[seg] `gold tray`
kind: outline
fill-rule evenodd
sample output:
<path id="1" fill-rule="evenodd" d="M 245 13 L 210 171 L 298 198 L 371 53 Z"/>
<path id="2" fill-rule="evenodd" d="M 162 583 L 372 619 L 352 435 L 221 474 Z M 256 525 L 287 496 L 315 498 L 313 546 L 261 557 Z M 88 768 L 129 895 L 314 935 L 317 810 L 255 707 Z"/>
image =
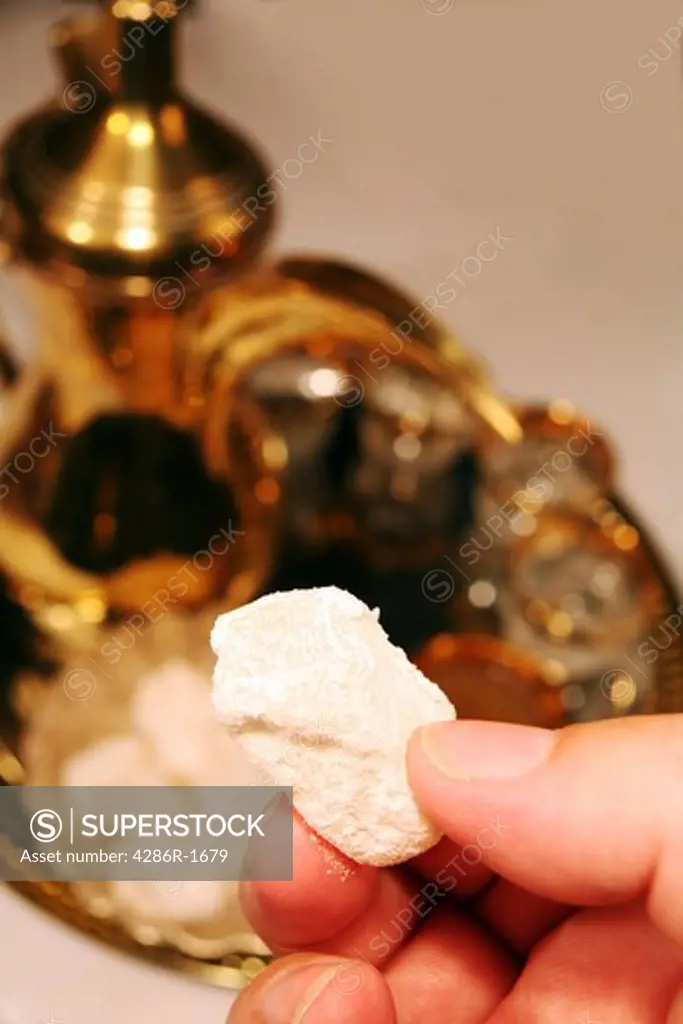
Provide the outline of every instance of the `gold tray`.
<path id="1" fill-rule="evenodd" d="M 32 903 L 79 931 L 120 951 L 136 958 L 141 958 L 152 964 L 170 969 L 211 985 L 232 990 L 238 990 L 244 987 L 264 969 L 268 962 L 266 958 L 250 955 L 231 955 L 219 961 L 209 961 L 192 958 L 169 947 L 143 945 L 132 938 L 122 927 L 112 922 L 104 921 L 86 913 L 72 895 L 66 883 L 44 883 L 12 882 L 9 886 Z"/>
<path id="2" fill-rule="evenodd" d="M 392 325 L 405 320 L 413 306 L 411 299 L 372 275 L 348 265 L 314 258 L 289 258 L 270 270 L 214 295 L 211 300 L 215 305 L 206 328 L 197 325 L 202 344 L 187 349 L 187 379 L 203 381 L 207 365 L 216 366 L 215 354 L 223 358 L 213 415 L 207 418 L 207 458 L 220 476 L 231 453 L 217 440 L 225 436 L 225 411 L 241 407 L 234 400 L 245 370 L 266 358 L 295 349 L 326 359 L 338 355 L 342 370 L 355 353 L 362 359 L 375 339 L 380 343 Z M 145 944 L 131 937 L 121 924 L 91 915 L 79 904 L 66 883 L 34 883 L 12 882 L 12 888 L 35 904 L 84 933 L 129 954 L 217 986 L 234 989 L 244 986 L 265 966 L 266 959 L 251 955 L 232 955 L 217 961 L 194 958 L 168 946 Z M 455 394 L 493 435 L 514 441 L 519 429 L 516 418 L 489 388 L 486 375 L 444 326 L 435 321 L 415 332 L 410 345 L 405 344 L 396 363 L 432 378 L 438 385 Z M 683 641 L 678 636 L 656 661 L 656 684 L 647 713 L 683 711 Z M 680 601 L 669 574 L 652 541 L 620 498 L 609 495 L 609 500 L 641 536 L 641 547 L 658 581 L 653 600 L 648 606 L 652 622 L 660 622 L 677 609 Z M 11 752 L 0 749 L 0 783 L 17 784 L 23 779 L 21 767 Z M 401 567 L 419 572 L 404 544 L 400 552 Z M 16 747 L 9 723 L 0 719 L 0 731 L 11 749 Z M 443 550 L 437 537 L 429 537 L 430 558 L 440 556 Z M 244 502 L 254 493 L 253 480 L 243 479 Z M 359 558 L 367 559 L 366 535 L 358 536 Z M 461 620 L 456 609 L 454 622 L 470 632 L 463 611 Z M 237 604 L 256 594 L 241 592 L 233 598 Z M 406 633 L 404 644 L 413 653 L 414 645 Z M 392 639 L 401 643 L 401 628 L 395 629 Z M 254 589 L 264 588 L 266 579 L 260 576 Z M 278 589 L 271 580 L 265 589 Z M 264 534 L 273 538 L 273 528 Z"/>
<path id="3" fill-rule="evenodd" d="M 250 982 L 267 965 L 268 959 L 251 955 L 232 955 L 219 961 L 198 960 L 167 947 L 143 945 L 131 938 L 122 927 L 113 922 L 99 919 L 87 913 L 76 901 L 66 883 L 47 883 L 13 882 L 10 887 L 34 904 L 82 932 L 125 953 L 184 974 L 212 985 L 228 989 L 240 989 Z M 650 704 L 646 708 L 647 713 L 674 713 L 683 711 L 683 638 L 676 636 L 672 643 L 660 653 L 656 666 L 656 684 Z M 639 532 L 644 552 L 650 560 L 660 585 L 658 604 L 652 608 L 653 621 L 662 621 L 677 611 L 681 602 L 670 575 L 652 540 L 622 499 L 612 494 L 611 499 L 617 509 Z M 12 781 L 11 772 L 5 772 L 4 783 Z"/>

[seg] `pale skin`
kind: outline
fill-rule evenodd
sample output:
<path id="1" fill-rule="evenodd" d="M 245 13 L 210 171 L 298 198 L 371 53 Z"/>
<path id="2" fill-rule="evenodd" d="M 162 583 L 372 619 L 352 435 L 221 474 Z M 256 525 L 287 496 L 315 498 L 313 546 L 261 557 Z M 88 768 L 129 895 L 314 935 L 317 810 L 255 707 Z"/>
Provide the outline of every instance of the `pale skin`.
<path id="1" fill-rule="evenodd" d="M 351 866 L 342 855 L 312 841 L 303 823 L 296 821 L 294 882 L 250 884 L 244 891 L 245 908 L 256 928 L 279 957 L 239 998 L 229 1017 L 230 1024 L 603 1024 L 683 1024 L 683 715 L 640 718 L 575 726 L 556 732 L 491 723 L 455 722 L 418 731 L 408 751 L 408 779 L 422 809 L 447 837 L 437 847 L 401 870 Z M 440 878 L 443 896 L 434 896 L 434 877 Z"/>

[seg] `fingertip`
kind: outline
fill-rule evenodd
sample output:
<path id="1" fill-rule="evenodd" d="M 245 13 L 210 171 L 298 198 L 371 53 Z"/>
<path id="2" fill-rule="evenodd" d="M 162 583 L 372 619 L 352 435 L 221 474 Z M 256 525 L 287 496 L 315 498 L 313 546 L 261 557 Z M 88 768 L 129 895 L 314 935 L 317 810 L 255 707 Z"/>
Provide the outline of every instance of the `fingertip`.
<path id="1" fill-rule="evenodd" d="M 325 1003 L 319 1007 L 327 1016 L 320 1015 L 320 1024 L 333 1024 L 350 1021 L 360 1024 L 395 1024 L 396 1018 L 393 1001 L 388 985 L 379 970 L 366 961 L 348 960 L 341 963 L 335 968 L 325 993 Z M 311 1024 L 317 1024 L 317 1016 Z"/>
<path id="2" fill-rule="evenodd" d="M 491 781 L 517 779 L 530 774 L 547 762 L 556 747 L 559 733 L 553 730 L 500 722 L 468 720 L 427 725 L 419 729 L 409 750 L 412 766 L 419 776 L 436 774 L 454 782 Z"/>
<path id="3" fill-rule="evenodd" d="M 300 817 L 294 816 L 294 867 L 293 880 L 288 882 L 251 882 L 242 884 L 241 897 L 244 911 L 251 924 L 272 949 L 288 949 L 312 945 L 327 941 L 347 927 L 370 906 L 379 874 L 376 868 L 355 864 L 307 827 Z"/>
<path id="4" fill-rule="evenodd" d="M 381 975 L 367 963 L 319 955 L 298 954 L 279 961 L 269 967 L 240 995 L 228 1018 L 229 1024 L 304 1024 L 345 1024 L 351 1020 L 356 1024 L 396 1024 L 391 994 Z"/>
<path id="5" fill-rule="evenodd" d="M 448 878 L 447 891 L 454 900 L 468 900 L 486 888 L 492 877 L 491 870 L 483 861 L 471 856 L 468 851 L 463 851 L 463 847 L 444 836 L 437 844 L 411 861 L 409 865 L 428 881 Z"/>
<path id="6" fill-rule="evenodd" d="M 481 827 L 489 816 L 503 810 L 516 815 L 526 800 L 527 787 L 514 784 L 545 775 L 540 769 L 552 760 L 561 732 L 505 723 L 468 720 L 426 726 L 417 730 L 409 743 L 406 765 L 408 780 L 416 800 L 427 818 L 450 839 L 459 844 L 470 842 L 473 826 Z"/>
<path id="7" fill-rule="evenodd" d="M 683 715 L 647 716 L 575 725 L 553 732 L 528 727 L 470 721 L 420 730 L 409 745 L 407 769 L 410 784 L 423 813 L 446 835 L 499 874 L 524 889 L 551 900 L 572 905 L 648 898 L 649 913 L 669 935 L 683 936 L 683 915 L 679 915 L 680 872 L 670 866 L 678 864 L 683 846 L 682 803 L 676 787 L 661 783 L 679 776 Z"/>

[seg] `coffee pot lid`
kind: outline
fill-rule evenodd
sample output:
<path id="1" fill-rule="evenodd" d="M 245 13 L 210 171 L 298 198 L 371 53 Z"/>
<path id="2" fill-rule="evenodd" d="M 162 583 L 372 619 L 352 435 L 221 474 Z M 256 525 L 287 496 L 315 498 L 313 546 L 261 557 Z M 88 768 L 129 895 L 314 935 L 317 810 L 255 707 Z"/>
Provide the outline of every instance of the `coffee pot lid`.
<path id="1" fill-rule="evenodd" d="M 69 18 L 54 27 L 53 42 L 65 82 L 59 102 L 49 104 L 19 124 L 5 141 L 3 157 L 4 233 L 16 255 L 37 268 L 63 274 L 76 281 L 122 283 L 133 294 L 145 294 L 172 269 L 174 277 L 201 268 L 202 285 L 221 281 L 255 262 L 272 230 L 275 197 L 265 165 L 250 141 L 186 98 L 176 84 L 176 22 L 187 3 L 117 0 L 108 10 Z"/>

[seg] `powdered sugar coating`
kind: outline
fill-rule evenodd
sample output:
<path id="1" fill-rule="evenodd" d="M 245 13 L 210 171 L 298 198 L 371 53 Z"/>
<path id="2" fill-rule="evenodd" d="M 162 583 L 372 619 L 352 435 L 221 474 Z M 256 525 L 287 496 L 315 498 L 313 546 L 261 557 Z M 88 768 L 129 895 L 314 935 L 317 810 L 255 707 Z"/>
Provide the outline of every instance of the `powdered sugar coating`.
<path id="1" fill-rule="evenodd" d="M 441 836 L 418 809 L 407 781 L 405 758 L 409 737 L 419 725 L 455 719 L 455 710 L 441 690 L 412 665 L 403 651 L 391 644 L 374 613 L 352 595 L 333 586 L 271 594 L 217 619 L 210 640 L 216 656 L 213 699 L 218 716 L 262 773 L 262 783 L 294 786 L 294 805 L 313 830 L 354 861 L 381 866 L 401 863 L 432 847 Z"/>

